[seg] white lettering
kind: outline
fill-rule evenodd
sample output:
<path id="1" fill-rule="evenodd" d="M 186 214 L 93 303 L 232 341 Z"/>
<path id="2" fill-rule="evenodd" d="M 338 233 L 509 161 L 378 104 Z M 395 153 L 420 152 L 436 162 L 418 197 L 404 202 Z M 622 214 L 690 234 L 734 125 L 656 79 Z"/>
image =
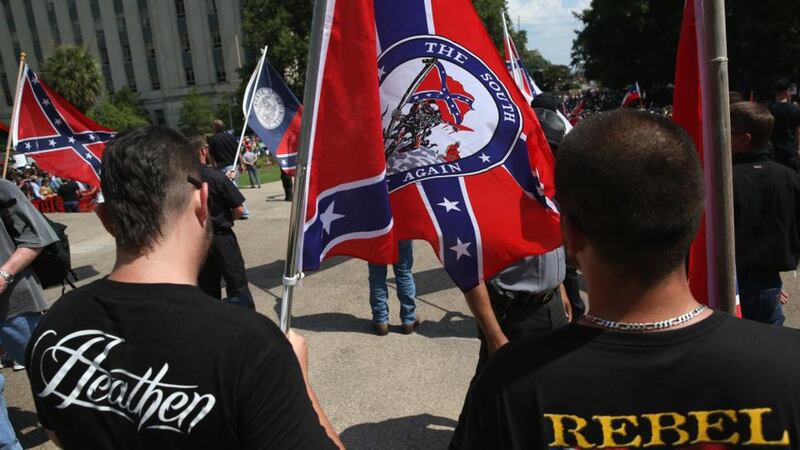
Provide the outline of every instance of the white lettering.
<path id="1" fill-rule="evenodd" d="M 136 424 L 139 428 L 170 430 L 187 434 L 211 412 L 217 400 L 210 394 L 201 395 L 196 392 L 197 386 L 163 383 L 169 371 L 169 364 L 165 363 L 156 373 L 151 366 L 140 376 L 119 368 L 107 369 L 102 366 L 112 349 L 125 342 L 122 338 L 96 330 L 84 330 L 72 333 L 50 346 L 38 348 L 44 338 L 57 335 L 52 331 L 44 332 L 34 346 L 31 355 L 33 364 L 44 369 L 48 364 L 41 364 L 47 358 L 59 365 L 53 373 L 40 373 L 41 380 L 45 387 L 35 394 L 40 397 L 54 396 L 62 401 L 56 408 L 62 409 L 74 405 L 99 411 L 114 413 Z M 70 380 L 78 380 L 74 386 L 67 386 L 67 374 Z M 194 417 L 188 425 L 183 424 L 188 417 Z"/>

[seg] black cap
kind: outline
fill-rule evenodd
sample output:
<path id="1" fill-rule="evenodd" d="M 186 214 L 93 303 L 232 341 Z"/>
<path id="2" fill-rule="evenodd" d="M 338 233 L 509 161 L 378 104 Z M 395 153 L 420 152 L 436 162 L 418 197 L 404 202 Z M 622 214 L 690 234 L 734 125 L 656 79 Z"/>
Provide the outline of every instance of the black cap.
<path id="1" fill-rule="evenodd" d="M 791 87 L 791 83 L 788 79 L 784 78 L 781 78 L 775 82 L 774 87 L 775 93 L 779 93 L 784 92 L 790 89 Z"/>
<path id="2" fill-rule="evenodd" d="M 536 108 L 534 109 L 548 142 L 552 148 L 557 148 L 566 132 L 566 125 L 560 116 L 555 112 L 549 109 L 541 108 Z"/>
<path id="3" fill-rule="evenodd" d="M 542 93 L 533 98 L 531 103 L 532 107 L 537 108 L 542 108 L 550 110 L 556 112 L 560 104 L 559 98 L 551 93 Z"/>

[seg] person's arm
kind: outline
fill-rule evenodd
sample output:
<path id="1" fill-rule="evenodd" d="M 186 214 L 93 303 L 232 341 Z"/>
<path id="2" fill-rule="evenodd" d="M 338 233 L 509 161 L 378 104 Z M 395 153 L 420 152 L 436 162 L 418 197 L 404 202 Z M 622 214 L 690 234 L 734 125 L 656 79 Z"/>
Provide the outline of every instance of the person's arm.
<path id="1" fill-rule="evenodd" d="M 477 286 L 464 293 L 466 301 L 486 339 L 489 353 L 492 354 L 498 349 L 509 342 L 502 330 L 493 311 L 486 284 L 482 283 Z"/>
<path id="2" fill-rule="evenodd" d="M 241 205 L 237 207 L 231 209 L 233 220 L 237 220 L 243 216 L 244 214 L 244 207 L 245 206 Z"/>
<path id="3" fill-rule="evenodd" d="M 308 373 L 308 349 L 304 338 L 292 330 L 287 333 L 287 337 L 298 359 L 303 377 L 307 390 L 308 395 L 313 407 L 319 418 L 320 424 L 324 429 L 329 438 L 341 449 L 345 448 L 333 426 L 321 407 L 318 399 L 310 384 Z"/>
<path id="4" fill-rule="evenodd" d="M 11 256 L 0 268 L 0 270 L 8 273 L 15 277 L 25 269 L 30 264 L 35 260 L 38 255 L 42 252 L 43 248 L 34 248 L 18 247 Z M 0 293 L 4 292 L 8 286 L 4 277 L 0 277 Z"/>

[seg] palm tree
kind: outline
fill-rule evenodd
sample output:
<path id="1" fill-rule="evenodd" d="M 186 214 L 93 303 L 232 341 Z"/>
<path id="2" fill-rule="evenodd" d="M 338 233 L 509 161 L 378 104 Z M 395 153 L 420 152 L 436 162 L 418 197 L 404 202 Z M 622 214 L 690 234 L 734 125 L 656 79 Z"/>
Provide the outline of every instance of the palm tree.
<path id="1" fill-rule="evenodd" d="M 44 78 L 48 85 L 78 109 L 83 112 L 87 112 L 96 102 L 103 91 L 104 81 L 98 62 L 88 51 L 85 47 L 79 46 L 64 45 L 57 48 L 53 54 L 46 60 L 44 68 Z"/>

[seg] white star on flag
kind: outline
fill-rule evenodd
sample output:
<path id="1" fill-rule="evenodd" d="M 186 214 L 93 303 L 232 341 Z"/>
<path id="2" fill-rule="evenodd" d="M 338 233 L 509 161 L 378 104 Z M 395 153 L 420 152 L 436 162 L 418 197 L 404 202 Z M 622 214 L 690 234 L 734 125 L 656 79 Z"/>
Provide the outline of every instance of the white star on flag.
<path id="1" fill-rule="evenodd" d="M 456 251 L 456 261 L 460 260 L 460 257 L 463 256 L 471 257 L 471 255 L 467 250 L 471 243 L 469 242 L 464 242 L 460 241 L 460 238 L 457 238 L 457 244 L 449 249 Z"/>
<path id="2" fill-rule="evenodd" d="M 25 144 L 25 148 L 28 150 L 30 150 L 32 147 L 30 142 L 26 142 Z"/>
<path id="3" fill-rule="evenodd" d="M 330 229 L 332 222 L 341 218 L 345 217 L 345 215 L 334 213 L 334 206 L 335 202 L 332 202 L 326 210 L 319 217 L 322 222 L 324 231 L 328 234 L 330 234 Z"/>
<path id="4" fill-rule="evenodd" d="M 51 138 L 48 142 L 49 146 L 54 147 L 56 144 L 54 140 L 52 139 Z"/>
<path id="5" fill-rule="evenodd" d="M 43 105 L 50 105 L 50 101 L 48 99 L 44 99 L 42 102 Z"/>
<path id="6" fill-rule="evenodd" d="M 386 73 L 384 68 L 383 66 L 379 68 L 378 76 L 380 80 L 385 74 Z"/>
<path id="7" fill-rule="evenodd" d="M 443 198 L 443 202 L 436 204 L 445 208 L 446 208 L 446 212 L 450 212 L 452 210 L 461 211 L 458 207 L 459 201 L 452 201 L 452 202 L 445 198 Z"/>
<path id="8" fill-rule="evenodd" d="M 89 137 L 91 141 L 95 141 L 96 139 L 95 135 L 91 134 L 90 133 Z"/>
<path id="9" fill-rule="evenodd" d="M 88 151 L 85 155 L 86 158 L 91 160 L 93 157 L 93 155 L 89 152 Z"/>
<path id="10" fill-rule="evenodd" d="M 56 119 L 54 120 L 56 121 L 54 121 L 56 125 L 60 125 L 62 124 L 62 120 L 58 118 Z"/>
<path id="11" fill-rule="evenodd" d="M 484 153 L 482 153 L 479 157 L 483 163 L 487 163 L 490 162 L 490 157 Z"/>
<path id="12" fill-rule="evenodd" d="M 68 139 L 68 142 L 71 144 L 76 142 L 77 141 L 73 138 L 75 137 L 70 136 Z"/>

